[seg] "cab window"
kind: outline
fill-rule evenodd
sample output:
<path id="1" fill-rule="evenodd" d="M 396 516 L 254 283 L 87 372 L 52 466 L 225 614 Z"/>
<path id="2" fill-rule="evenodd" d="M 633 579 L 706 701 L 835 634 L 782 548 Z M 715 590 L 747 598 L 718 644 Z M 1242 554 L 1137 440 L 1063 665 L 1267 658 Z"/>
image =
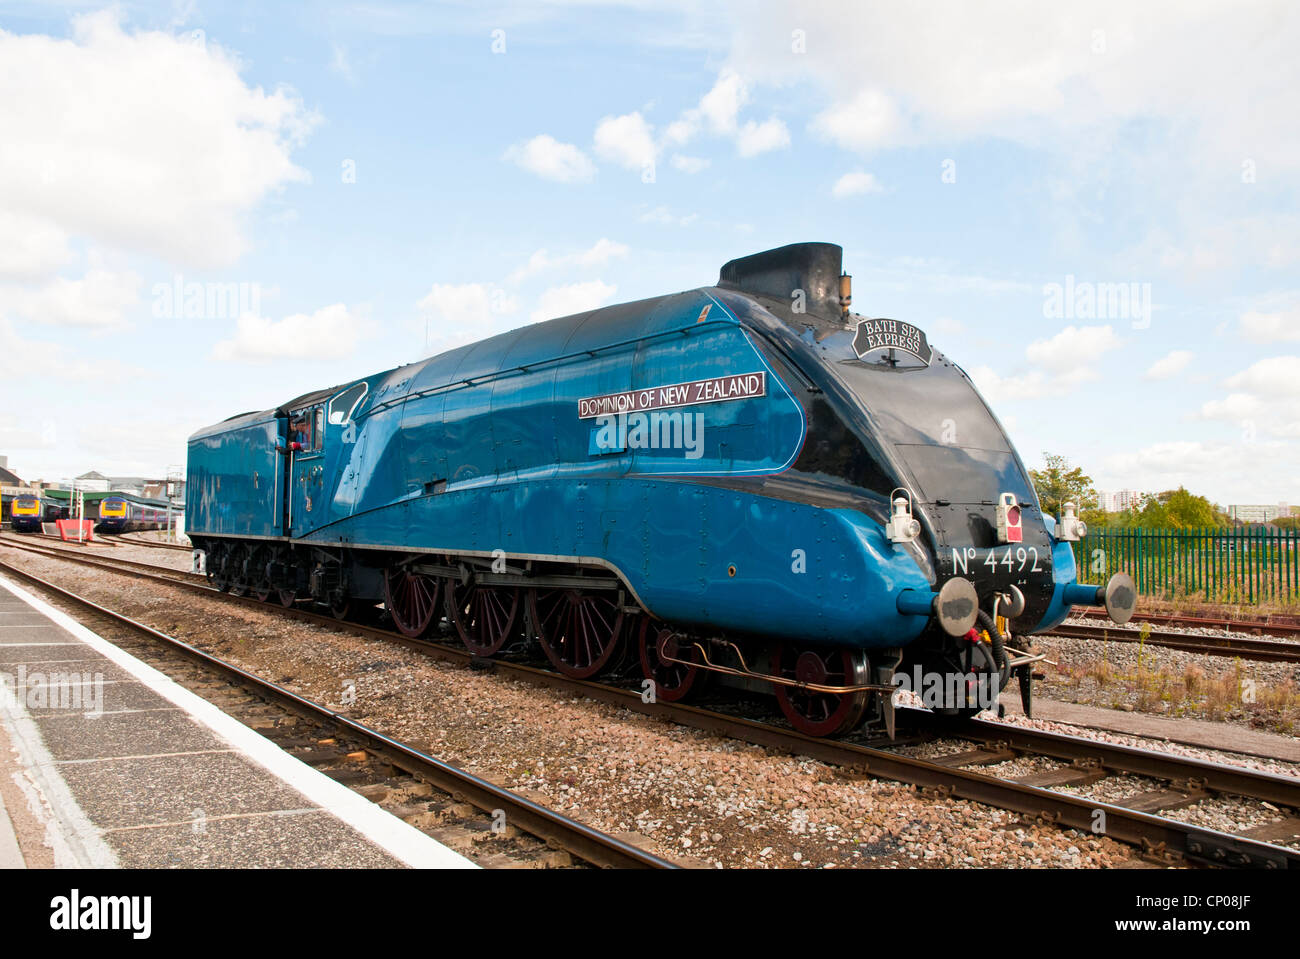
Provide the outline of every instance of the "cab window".
<path id="1" fill-rule="evenodd" d="M 353 414 L 366 394 L 368 388 L 366 383 L 359 383 L 333 398 L 330 403 L 329 423 L 333 425 L 340 425 L 351 419 Z"/>
<path id="2" fill-rule="evenodd" d="M 310 416 L 310 411 L 303 411 L 291 417 L 290 428 L 290 440 L 298 444 L 302 451 L 309 451 L 313 448 L 312 443 L 312 420 Z"/>

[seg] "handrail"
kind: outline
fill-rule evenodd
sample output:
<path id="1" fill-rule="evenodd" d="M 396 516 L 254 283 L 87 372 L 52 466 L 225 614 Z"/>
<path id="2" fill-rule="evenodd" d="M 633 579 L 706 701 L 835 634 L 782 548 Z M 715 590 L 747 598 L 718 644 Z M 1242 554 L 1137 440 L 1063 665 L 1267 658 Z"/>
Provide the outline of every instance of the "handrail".
<path id="1" fill-rule="evenodd" d="M 631 338 L 614 343 L 577 351 L 452 382 L 405 394 L 371 406 L 354 417 L 354 421 L 358 422 L 381 410 L 393 407 L 409 400 L 425 397 L 498 380 L 510 375 L 531 372 L 537 369 L 560 364 L 579 357 L 594 357 L 600 353 L 660 338 L 678 335 L 688 335 L 703 328 L 718 325 L 741 327 L 738 321 L 729 318 L 708 320 L 687 326 Z"/>

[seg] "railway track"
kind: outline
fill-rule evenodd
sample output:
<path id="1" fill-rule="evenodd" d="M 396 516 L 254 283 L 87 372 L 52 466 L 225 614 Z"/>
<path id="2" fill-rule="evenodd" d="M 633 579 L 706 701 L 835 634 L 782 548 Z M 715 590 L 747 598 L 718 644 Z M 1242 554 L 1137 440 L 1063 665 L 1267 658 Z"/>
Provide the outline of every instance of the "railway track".
<path id="1" fill-rule="evenodd" d="M 1250 620 L 1187 616 L 1175 614 L 1138 614 L 1134 620 L 1163 625 L 1221 629 L 1230 629 L 1234 631 L 1282 637 L 1300 637 L 1300 625 L 1293 623 L 1272 622 L 1267 619 L 1261 620 Z M 1091 619 L 1106 620 L 1105 613 L 1089 609 L 1082 609 L 1079 615 Z"/>
<path id="2" fill-rule="evenodd" d="M 111 535 L 115 545 L 118 543 L 155 548 L 192 552 L 192 547 L 173 543 L 140 539 L 124 534 L 105 534 L 106 536 Z"/>
<path id="3" fill-rule="evenodd" d="M 67 549 L 52 544 L 17 541 L 11 537 L 0 535 L 0 545 L 28 551 L 52 555 L 64 554 L 70 558 L 89 559 L 93 564 L 96 559 L 101 560 L 98 564 L 109 568 L 116 567 L 139 571 L 159 576 L 173 577 L 180 581 L 196 583 L 207 583 L 204 576 L 187 571 L 122 558 L 106 556 L 97 557 L 84 553 L 81 548 Z"/>
<path id="4" fill-rule="evenodd" d="M 1064 624 L 1043 635 L 1103 641 L 1138 643 L 1205 654 L 1259 661 L 1300 663 L 1300 643 L 1225 635 L 1187 633 L 1153 630 L 1144 638 L 1139 629 L 1114 625 L 1098 626 L 1075 624 Z"/>
<path id="5" fill-rule="evenodd" d="M 966 741 L 970 748 L 923 760 L 899 753 L 895 742 L 866 739 L 836 741 L 812 738 L 772 723 L 697 705 L 642 702 L 641 690 L 570 678 L 528 663 L 505 659 L 479 660 L 458 644 L 412 639 L 384 629 L 336 619 L 300 608 L 285 609 L 179 578 L 118 567 L 119 561 L 39 548 L 25 548 L 79 564 L 97 566 L 126 575 L 143 576 L 224 602 L 239 604 L 395 643 L 440 659 L 495 672 L 536 685 L 550 687 L 761 746 L 810 757 L 851 771 L 914 785 L 927 795 L 964 799 L 1017 813 L 1034 820 L 1088 832 L 1097 831 L 1138 848 L 1145 857 L 1168 864 L 1189 862 L 1245 867 L 1300 869 L 1300 850 L 1284 845 L 1300 838 L 1300 779 L 1061 734 L 984 721 L 953 722 L 921 710 L 899 710 L 900 742 L 939 738 Z M 1161 815 L 1221 796 L 1241 797 L 1277 810 L 1282 820 L 1236 834 L 1209 829 Z M 1123 775 L 1144 777 L 1154 784 L 1116 802 L 1101 802 L 1060 791 Z M 1000 777 L 988 768 L 1024 756 L 1053 760 L 1054 768 L 1019 777 Z"/>
<path id="6" fill-rule="evenodd" d="M 218 698 L 221 708 L 309 764 L 404 817 L 436 822 L 429 832 L 437 839 L 453 838 L 453 844 L 465 847 L 469 836 L 494 837 L 493 822 L 515 829 L 487 859 L 489 865 L 514 867 L 548 861 L 552 847 L 594 866 L 618 868 L 677 868 L 675 864 L 632 844 L 556 812 L 543 805 L 429 755 L 199 649 L 24 570 L 0 561 L 0 571 L 80 609 L 102 635 L 185 685 L 207 692 L 206 698 Z M 429 796 L 428 786 L 442 792 L 446 798 L 414 808 L 410 800 Z M 520 842 L 520 831 L 533 841 Z M 513 846 L 508 853 L 496 850 Z"/>

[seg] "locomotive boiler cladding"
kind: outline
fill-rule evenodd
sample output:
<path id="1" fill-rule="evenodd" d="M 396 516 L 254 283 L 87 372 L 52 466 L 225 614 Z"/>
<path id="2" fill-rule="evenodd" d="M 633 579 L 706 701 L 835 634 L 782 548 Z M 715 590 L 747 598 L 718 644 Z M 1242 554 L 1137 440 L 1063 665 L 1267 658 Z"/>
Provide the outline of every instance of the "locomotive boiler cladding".
<path id="1" fill-rule="evenodd" d="M 1131 615 L 1135 593 L 1122 574 L 1104 587 L 1079 585 L 1070 544 L 1083 524 L 1043 515 L 1020 458 L 967 376 L 911 323 L 853 314 L 839 246 L 805 242 L 730 261 L 714 285 L 531 325 L 415 363 L 305 395 L 269 410 L 239 415 L 196 432 L 189 442 L 187 516 L 197 562 L 217 586 L 283 604 L 320 603 L 341 617 L 386 616 L 404 634 L 421 637 L 443 627 L 483 658 L 538 647 L 557 670 L 574 677 L 631 677 L 660 700 L 686 699 L 712 683 L 773 694 L 791 724 L 811 735 L 838 735 L 865 721 L 892 729 L 894 691 L 905 684 L 934 709 L 962 713 L 989 706 L 1015 674 L 1027 699 L 1034 656 L 1026 637 L 1062 622 L 1073 604 L 1104 604 L 1118 621 Z"/>

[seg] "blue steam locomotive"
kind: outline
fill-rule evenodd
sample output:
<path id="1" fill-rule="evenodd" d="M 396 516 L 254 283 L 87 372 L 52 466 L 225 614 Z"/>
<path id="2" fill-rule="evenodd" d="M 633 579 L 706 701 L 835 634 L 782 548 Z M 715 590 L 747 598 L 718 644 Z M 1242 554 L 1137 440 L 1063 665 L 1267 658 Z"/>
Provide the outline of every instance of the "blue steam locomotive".
<path id="1" fill-rule="evenodd" d="M 840 246 L 806 242 L 730 261 L 715 285 L 539 323 L 202 429 L 189 439 L 187 513 L 197 560 L 217 587 L 282 603 L 315 602 L 341 617 L 371 615 L 381 603 L 401 633 L 422 637 L 445 623 L 473 653 L 485 658 L 535 642 L 558 671 L 580 678 L 638 665 L 657 699 L 678 700 L 699 692 L 709 682 L 774 693 L 789 722 L 810 735 L 838 735 L 866 721 L 893 729 L 893 693 L 901 677 L 937 679 L 935 709 L 966 714 L 986 706 L 1015 674 L 1027 699 L 1034 654 L 1013 638 L 1059 625 L 1074 604 L 1104 604 L 1118 622 L 1131 616 L 1136 595 L 1122 573 L 1104 587 L 1078 585 L 1070 544 L 1083 526 L 1068 510 L 1060 524 L 1042 513 L 1023 463 L 965 373 L 908 323 L 853 315 Z"/>

